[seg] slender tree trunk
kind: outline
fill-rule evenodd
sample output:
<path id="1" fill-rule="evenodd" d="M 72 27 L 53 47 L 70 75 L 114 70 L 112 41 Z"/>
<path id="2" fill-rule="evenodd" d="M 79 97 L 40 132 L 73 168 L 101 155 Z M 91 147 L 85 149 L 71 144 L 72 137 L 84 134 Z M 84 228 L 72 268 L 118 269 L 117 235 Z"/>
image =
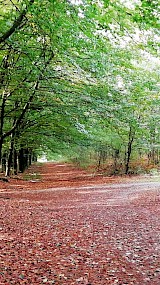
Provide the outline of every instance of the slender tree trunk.
<path id="1" fill-rule="evenodd" d="M 132 127 L 130 127 L 129 134 L 128 144 L 127 149 L 126 158 L 125 173 L 126 174 L 128 174 L 129 168 L 130 159 L 132 150 L 132 146 L 134 138 L 134 134 L 136 133 L 132 130 Z"/>
<path id="2" fill-rule="evenodd" d="M 29 163 L 28 161 L 29 167 L 32 163 L 32 151 L 29 151 L 29 155 L 28 159 Z"/>
<path id="3" fill-rule="evenodd" d="M 6 176 L 10 176 L 11 172 L 11 167 L 13 163 L 13 158 L 14 144 L 14 134 L 11 135 L 11 140 L 10 145 L 8 158 L 6 170 Z"/>
<path id="4" fill-rule="evenodd" d="M 5 110 L 6 96 L 7 95 L 3 94 L 2 99 L 2 103 L 0 113 L 0 163 L 1 165 L 2 155 L 3 139 L 3 132 L 4 118 Z"/>
<path id="5" fill-rule="evenodd" d="M 117 150 L 114 150 L 114 156 L 113 154 L 114 158 L 114 173 L 115 175 L 118 171 L 118 163 L 119 153 L 119 149 L 115 149 Z"/>
<path id="6" fill-rule="evenodd" d="M 2 157 L 2 172 L 6 173 L 5 172 L 6 170 L 6 164 L 7 156 L 5 152 Z"/>
<path id="7" fill-rule="evenodd" d="M 3 138 L 3 127 L 4 125 L 5 109 L 7 97 L 7 93 L 4 91 L 3 91 L 1 100 L 2 100 L 1 106 L 0 109 L 0 165 L 2 162 L 2 151 L 4 139 Z M 1 86 L 5 86 L 6 84 L 5 79 L 5 75 L 7 71 L 8 73 L 9 64 L 10 50 L 9 48 L 7 55 L 4 56 L 2 62 L 2 71 L 0 73 L 0 82 Z"/>
<path id="8" fill-rule="evenodd" d="M 34 153 L 32 157 L 32 161 L 35 162 L 37 162 L 37 155 Z"/>
<path id="9" fill-rule="evenodd" d="M 14 174 L 17 175 L 18 171 L 18 166 L 17 159 L 18 161 L 17 152 L 15 148 L 14 147 L 13 161 Z"/>
<path id="10" fill-rule="evenodd" d="M 0 168 L 3 168 L 2 163 L 2 145 L 3 145 L 1 140 L 0 142 Z"/>

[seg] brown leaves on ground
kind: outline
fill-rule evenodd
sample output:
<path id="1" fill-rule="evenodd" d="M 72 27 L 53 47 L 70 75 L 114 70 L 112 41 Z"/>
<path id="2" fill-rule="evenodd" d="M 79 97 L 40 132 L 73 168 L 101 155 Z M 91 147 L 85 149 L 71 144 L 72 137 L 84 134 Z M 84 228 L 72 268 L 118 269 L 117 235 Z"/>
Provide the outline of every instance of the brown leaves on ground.
<path id="1" fill-rule="evenodd" d="M 75 169 L 72 165 L 48 164 L 41 166 L 35 166 L 28 170 L 27 182 L 20 179 L 10 179 L 9 183 L 0 181 L 0 187 L 1 224 L 0 229 L 0 284 L 7 285 L 29 284 L 82 285 L 159 285 L 160 275 L 160 242 L 159 238 L 160 230 L 160 224 L 159 220 L 160 212 L 159 202 L 160 182 L 139 182 L 126 180 L 120 181 L 120 178 L 110 178 L 93 175 L 84 171 Z M 42 173 L 36 176 L 35 173 Z"/>
<path id="2" fill-rule="evenodd" d="M 76 168 L 70 164 L 62 164 L 46 163 L 44 164 L 36 164 L 32 166 L 23 174 L 13 178 L 8 179 L 10 183 L 4 183 L 0 179 L 0 187 L 3 189 L 7 189 L 11 191 L 14 190 L 21 190 L 28 189 L 26 190 L 37 189 L 43 189 L 59 187 L 63 187 L 82 186 L 93 184 L 99 184 L 108 183 L 114 181 L 119 181 L 120 178 L 112 177 L 106 177 L 99 173 L 95 173 Z"/>

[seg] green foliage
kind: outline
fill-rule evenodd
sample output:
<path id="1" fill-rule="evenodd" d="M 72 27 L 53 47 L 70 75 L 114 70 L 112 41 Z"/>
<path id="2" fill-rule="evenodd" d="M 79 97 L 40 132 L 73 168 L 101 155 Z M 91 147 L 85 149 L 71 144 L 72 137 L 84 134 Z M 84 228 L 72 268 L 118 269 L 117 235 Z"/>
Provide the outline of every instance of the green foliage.
<path id="1" fill-rule="evenodd" d="M 140 5 L 136 5 L 136 12 L 134 18 L 135 22 L 141 22 L 139 23 L 147 25 L 148 28 L 152 27 L 159 28 L 159 24 L 160 10 L 159 1 L 141 0 L 141 4 Z"/>
<path id="2" fill-rule="evenodd" d="M 10 1 L 4 0 L 0 5 L 1 16 L 0 23 L 1 32 L 0 37 L 0 61 L 1 65 L 0 76 L 0 89 L 1 95 L 0 99 L 1 117 L 0 140 L 3 153 L 9 151 L 11 141 L 14 135 L 14 146 L 17 151 L 22 147 L 26 147 L 35 151 L 50 151 L 66 157 L 67 153 L 75 158 L 80 153 L 79 148 L 85 150 L 81 158 L 84 162 L 88 148 L 96 152 L 103 148 L 109 151 L 110 156 L 114 156 L 115 152 L 119 150 L 121 158 L 125 161 L 131 130 L 134 137 L 133 146 L 134 153 L 141 151 L 146 153 L 159 147 L 159 69 L 158 54 L 159 50 L 158 43 L 158 1 L 113 1 L 84 1 L 83 5 L 74 3 L 74 1 L 43 0 Z"/>

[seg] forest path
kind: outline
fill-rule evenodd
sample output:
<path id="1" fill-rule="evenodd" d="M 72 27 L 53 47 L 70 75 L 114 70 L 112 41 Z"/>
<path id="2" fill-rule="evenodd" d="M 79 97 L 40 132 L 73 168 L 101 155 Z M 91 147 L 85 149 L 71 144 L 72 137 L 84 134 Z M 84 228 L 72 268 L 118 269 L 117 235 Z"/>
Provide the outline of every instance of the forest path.
<path id="1" fill-rule="evenodd" d="M 13 179 L 10 183 L 2 183 L 0 198 L 1 215 L 0 236 L 0 285 L 32 284 L 79 285 L 142 285 L 159 285 L 160 275 L 160 206 L 160 182 L 148 181 L 142 181 L 137 178 L 125 179 L 120 178 L 95 176 L 85 171 L 75 169 L 72 165 L 56 164 L 47 164 L 29 170 L 30 176 L 35 178 L 27 181 Z M 38 171 L 41 173 L 41 178 L 36 178 L 33 174 Z"/>

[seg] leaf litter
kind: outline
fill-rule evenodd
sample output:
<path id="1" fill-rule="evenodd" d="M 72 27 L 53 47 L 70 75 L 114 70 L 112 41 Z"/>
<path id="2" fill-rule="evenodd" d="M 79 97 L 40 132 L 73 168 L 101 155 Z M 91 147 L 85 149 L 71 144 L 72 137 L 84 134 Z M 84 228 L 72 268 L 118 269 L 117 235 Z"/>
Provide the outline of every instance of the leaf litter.
<path id="1" fill-rule="evenodd" d="M 160 285 L 160 224 L 159 220 L 160 214 L 159 200 L 160 182 L 155 183 L 148 181 L 143 183 L 131 180 L 118 178 L 114 179 L 95 177 L 89 180 L 85 172 L 77 169 L 70 165 L 46 164 L 38 168 L 41 173 L 41 180 L 36 183 L 21 180 L 17 181 L 12 180 L 6 185 L 1 181 L 2 189 L 0 203 L 1 208 L 0 239 L 0 284 L 7 285 L 29 284 L 34 285 L 39 284 L 74 285 Z"/>

